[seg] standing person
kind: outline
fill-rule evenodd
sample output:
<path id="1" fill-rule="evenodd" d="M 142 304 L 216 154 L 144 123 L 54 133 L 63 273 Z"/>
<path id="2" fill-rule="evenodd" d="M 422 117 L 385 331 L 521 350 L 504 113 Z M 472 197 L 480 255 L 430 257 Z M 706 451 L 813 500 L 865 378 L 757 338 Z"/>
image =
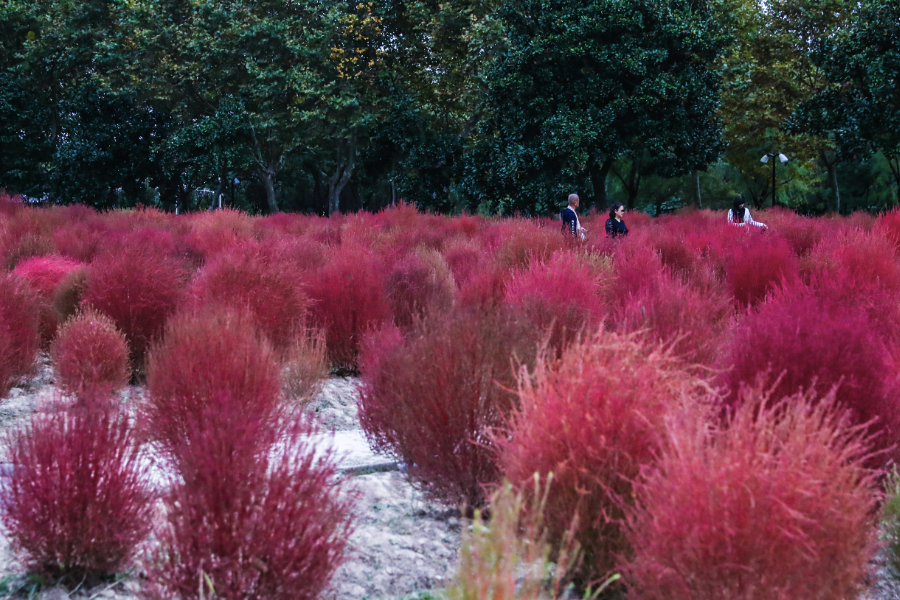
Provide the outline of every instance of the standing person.
<path id="1" fill-rule="evenodd" d="M 767 230 L 767 226 L 763 223 L 753 220 L 748 209 L 744 207 L 745 202 L 742 196 L 739 195 L 734 198 L 733 204 L 733 208 L 728 211 L 727 219 L 729 223 L 739 227 L 744 227 L 751 225 Z"/>
<path id="2" fill-rule="evenodd" d="M 578 195 L 573 193 L 568 196 L 568 205 L 561 213 L 563 224 L 562 228 L 563 232 L 568 233 L 576 239 L 584 240 L 586 231 L 580 224 L 576 210 L 580 203 L 580 199 Z"/>
<path id="3" fill-rule="evenodd" d="M 622 218 L 625 212 L 624 206 L 620 203 L 614 203 L 610 209 L 609 214 L 609 218 L 606 222 L 605 227 L 607 237 L 615 238 L 620 236 L 624 236 L 628 234 L 628 229 Z"/>

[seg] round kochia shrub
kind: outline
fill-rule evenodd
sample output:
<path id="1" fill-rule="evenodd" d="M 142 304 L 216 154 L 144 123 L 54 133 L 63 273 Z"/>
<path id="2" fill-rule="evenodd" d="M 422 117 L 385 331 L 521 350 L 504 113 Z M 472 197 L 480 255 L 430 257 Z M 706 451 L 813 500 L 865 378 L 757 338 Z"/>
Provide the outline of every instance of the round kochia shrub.
<path id="1" fill-rule="evenodd" d="M 61 328 L 51 347 L 51 354 L 58 384 L 65 392 L 78 396 L 89 395 L 102 396 L 126 385 L 130 375 L 127 341 L 109 317 L 93 310 L 88 309 L 66 322 Z"/>
<path id="2" fill-rule="evenodd" d="M 512 275 L 505 287 L 505 301 L 520 315 L 549 338 L 549 345 L 560 351 L 581 332 L 599 324 L 606 310 L 599 277 L 581 257 L 571 252 L 558 252 L 547 261 L 532 261 L 527 268 Z"/>
<path id="3" fill-rule="evenodd" d="M 410 476 L 429 493 L 453 503 L 465 502 L 469 506 L 481 506 L 485 500 L 483 485 L 499 481 L 495 454 L 487 435 L 489 429 L 501 426 L 515 404 L 513 359 L 528 360 L 537 346 L 536 332 L 498 312 L 457 309 L 445 315 L 433 315 L 420 323 L 420 329 L 404 340 L 397 329 L 390 328 L 368 341 L 361 358 L 363 385 L 360 406 L 361 424 L 371 442 L 378 449 L 393 454 L 408 465 Z"/>
<path id="4" fill-rule="evenodd" d="M 386 294 L 386 275 L 383 261 L 372 252 L 350 242 L 335 249 L 328 262 L 311 277 L 309 294 L 314 302 L 311 311 L 315 325 L 325 330 L 328 355 L 332 365 L 344 368 L 356 368 L 360 341 L 366 332 L 377 329 L 390 318 L 390 308 Z"/>
<path id="5" fill-rule="evenodd" d="M 857 597 L 877 547 L 874 518 L 878 495 L 875 473 L 864 468 L 870 441 L 859 426 L 853 427 L 847 414 L 829 398 L 819 400 L 806 393 L 775 402 L 751 389 L 726 426 L 693 423 L 688 419 L 669 423 L 670 440 L 657 463 L 647 468 L 633 488 L 637 503 L 628 510 L 626 538 L 634 553 L 619 565 L 628 586 L 641 600 L 759 600 L 809 598 L 836 600 Z"/>
<path id="6" fill-rule="evenodd" d="M 252 316 L 260 330 L 266 334 L 276 349 L 285 352 L 305 322 L 309 305 L 309 300 L 303 289 L 303 273 L 294 262 L 279 260 L 267 255 L 258 244 L 245 243 L 210 260 L 202 269 L 191 289 L 191 302 L 193 307 L 199 310 L 206 310 L 215 305 L 225 305 L 245 310 Z"/>
<path id="7" fill-rule="evenodd" d="M 145 424 L 151 436 L 177 461 L 192 443 L 192 438 L 207 428 L 218 413 L 226 413 L 229 418 L 251 428 L 259 453 L 273 441 L 280 402 L 281 383 L 278 363 L 270 344 L 257 330 L 253 318 L 244 312 L 222 308 L 202 313 L 189 312 L 177 315 L 167 324 L 164 338 L 148 355 L 147 384 L 148 396 L 142 409 Z"/>
<path id="8" fill-rule="evenodd" d="M 507 433 L 493 437 L 500 450 L 499 461 L 502 471 L 514 486 L 526 494 L 533 490 L 535 472 L 544 480 L 554 474 L 543 515 L 551 543 L 563 544 L 574 515 L 578 515 L 574 536 L 585 554 L 579 577 L 586 582 L 607 574 L 614 566 L 616 556 L 629 550 L 621 527 L 622 503 L 630 499 L 631 485 L 642 465 L 649 464 L 665 444 L 664 421 L 673 409 L 692 410 L 708 387 L 658 345 L 644 345 L 635 337 L 601 332 L 566 349 L 558 362 L 553 354 L 539 356 L 532 374 L 523 369 L 519 379 L 520 407 L 511 416 Z"/>
<path id="9" fill-rule="evenodd" d="M 0 273 L 0 397 L 4 397 L 17 379 L 29 373 L 33 368 L 40 343 L 38 302 L 18 279 Z"/>
<path id="10" fill-rule="evenodd" d="M 16 466 L 6 480 L 4 492 L 0 497 L 2 516 L 14 549 L 29 570 L 61 579 L 71 587 L 85 581 L 90 585 L 99 583 L 99 578 L 121 572 L 129 566 L 137 546 L 149 531 L 152 498 L 146 486 L 146 468 L 139 459 L 139 450 L 126 416 L 104 411 L 79 411 L 78 413 L 60 412 L 36 416 L 24 429 L 8 434 L 5 439 L 6 458 Z"/>
<path id="11" fill-rule="evenodd" d="M 131 350 L 132 366 L 138 369 L 142 364 L 147 350 L 152 342 L 161 334 L 167 318 L 178 308 L 183 299 L 186 274 L 182 263 L 146 244 L 125 243 L 101 254 L 93 261 L 81 302 L 81 306 L 90 306 L 109 316 L 126 336 Z"/>
<path id="12" fill-rule="evenodd" d="M 39 303 L 40 313 L 40 326 L 42 343 L 47 344 L 53 339 L 60 324 L 60 318 L 53 305 L 53 301 L 60 284 L 74 271 L 81 267 L 80 263 L 58 256 L 42 256 L 30 258 L 19 263 L 13 271 L 12 275 L 21 279 L 29 289 L 33 292 Z"/>
<path id="13" fill-rule="evenodd" d="M 733 405 L 740 402 L 739 390 L 743 386 L 753 386 L 762 381 L 774 386 L 772 392 L 775 397 L 786 396 L 812 387 L 822 395 L 837 385 L 836 398 L 840 404 L 851 411 L 857 423 L 871 423 L 872 430 L 880 433 L 875 442 L 884 448 L 893 446 L 900 431 L 900 406 L 894 396 L 887 392 L 886 382 L 891 372 L 887 352 L 878 332 L 864 311 L 839 304 L 829 305 L 806 290 L 795 290 L 780 295 L 760 306 L 758 311 L 745 315 L 722 357 L 725 385 L 730 392 L 729 400 Z"/>
<path id="14" fill-rule="evenodd" d="M 207 427 L 193 436 L 200 468 L 185 476 L 185 483 L 175 485 L 166 499 L 168 519 L 157 533 L 161 545 L 147 566 L 149 581 L 143 589 L 145 597 L 162 600 L 183 600 L 214 597 L 226 600 L 311 600 L 319 597 L 337 567 L 341 564 L 352 524 L 348 518 L 353 496 L 340 496 L 333 464 L 327 456 L 318 455 L 298 436 L 289 436 L 285 450 L 269 461 L 259 455 L 245 464 L 223 459 L 222 446 L 233 445 L 235 457 L 252 456 L 252 448 L 242 447 L 239 422 L 231 421 L 238 429 L 217 430 Z M 235 441 L 225 439 L 230 433 L 239 433 Z"/>

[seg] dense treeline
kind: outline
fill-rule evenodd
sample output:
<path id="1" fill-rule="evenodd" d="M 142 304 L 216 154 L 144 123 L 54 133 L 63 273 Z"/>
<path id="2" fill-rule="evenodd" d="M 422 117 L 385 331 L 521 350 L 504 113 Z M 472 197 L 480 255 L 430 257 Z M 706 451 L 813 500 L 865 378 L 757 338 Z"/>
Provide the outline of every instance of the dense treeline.
<path id="1" fill-rule="evenodd" d="M 505 0 L 335 0 L 194 0 L 0 0 L 0 188 L 55 202 L 81 202 L 100 208 L 146 204 L 184 211 L 210 207 L 217 200 L 256 212 L 299 211 L 320 213 L 379 208 L 402 198 L 433 210 L 547 214 L 573 189 L 600 209 L 613 200 L 657 214 L 688 203 L 716 206 L 740 192 L 759 207 L 772 201 L 773 170 L 759 158 L 769 152 L 790 157 L 774 171 L 778 202 L 809 212 L 879 210 L 895 204 L 900 183 L 900 92 L 895 78 L 900 66 L 900 8 L 895 0 Z"/>

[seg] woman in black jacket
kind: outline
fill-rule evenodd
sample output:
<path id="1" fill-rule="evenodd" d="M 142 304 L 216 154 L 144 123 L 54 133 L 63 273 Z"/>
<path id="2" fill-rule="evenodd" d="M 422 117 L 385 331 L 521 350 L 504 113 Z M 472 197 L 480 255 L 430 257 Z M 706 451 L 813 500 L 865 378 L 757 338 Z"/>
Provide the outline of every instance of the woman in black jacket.
<path id="1" fill-rule="evenodd" d="M 607 237 L 615 238 L 620 236 L 624 236 L 628 234 L 628 229 L 621 217 L 625 214 L 625 209 L 623 205 L 619 203 L 614 203 L 609 212 L 609 218 L 606 222 L 605 228 Z"/>

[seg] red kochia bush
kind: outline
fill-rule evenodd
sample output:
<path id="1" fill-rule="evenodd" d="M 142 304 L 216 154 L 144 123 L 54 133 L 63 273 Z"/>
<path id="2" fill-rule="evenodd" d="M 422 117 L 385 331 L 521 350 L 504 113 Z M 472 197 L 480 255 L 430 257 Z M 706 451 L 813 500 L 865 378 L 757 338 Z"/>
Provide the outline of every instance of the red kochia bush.
<path id="1" fill-rule="evenodd" d="M 168 521 L 157 533 L 161 546 L 147 566 L 149 580 L 143 591 L 146 597 L 158 600 L 183 600 L 214 597 L 227 600 L 312 600 L 319 597 L 342 561 L 351 526 L 348 516 L 352 503 L 352 496 L 339 497 L 339 488 L 334 485 L 335 469 L 328 456 L 319 456 L 305 443 L 294 437 L 288 448 L 270 463 L 259 459 L 254 468 L 235 471 L 233 462 L 218 460 L 222 453 L 214 453 L 184 484 L 176 485 L 167 498 Z M 223 432 L 207 428 L 197 434 L 194 440 L 202 449 L 222 444 Z"/>
<path id="2" fill-rule="evenodd" d="M 0 274 L 0 397 L 4 397 L 18 378 L 29 373 L 33 368 L 40 343 L 38 302 L 19 280 L 10 276 Z"/>
<path id="3" fill-rule="evenodd" d="M 874 518 L 878 498 L 876 474 L 866 469 L 869 439 L 829 397 L 818 401 L 806 394 L 771 402 L 757 391 L 751 391 L 726 427 L 675 421 L 669 426 L 670 441 L 658 462 L 647 468 L 635 486 L 636 506 L 628 510 L 627 540 L 634 553 L 619 564 L 630 591 L 643 600 L 790 600 L 802 598 L 834 600 L 857 597 L 877 547 Z"/>
<path id="4" fill-rule="evenodd" d="M 82 300 L 82 306 L 90 306 L 109 316 L 126 336 L 131 350 L 132 366 L 139 368 L 150 345 L 161 333 L 167 319 L 181 303 L 184 295 L 185 269 L 181 263 L 147 245 L 124 244 L 114 250 L 107 251 L 96 258 L 92 265 Z"/>
<path id="5" fill-rule="evenodd" d="M 772 382 L 779 378 L 772 392 L 774 397 L 786 396 L 811 387 L 823 394 L 837 385 L 836 399 L 843 407 L 850 409 L 858 424 L 876 420 L 872 427 L 881 434 L 875 441 L 882 447 L 892 446 L 900 429 L 900 407 L 894 398 L 886 393 L 885 382 L 890 372 L 884 345 L 865 312 L 828 306 L 808 292 L 796 291 L 781 295 L 761 306 L 759 311 L 745 316 L 723 357 L 723 365 L 727 370 L 725 380 L 732 404 L 740 402 L 739 392 L 741 385 L 755 385 L 760 378 Z"/>
<path id="6" fill-rule="evenodd" d="M 415 320 L 434 310 L 448 310 L 453 304 L 455 285 L 449 268 L 440 254 L 433 250 L 420 250 L 402 257 L 396 263 L 387 278 L 386 285 L 388 300 L 390 304 L 395 324 L 404 329 L 409 329 Z"/>
<path id="7" fill-rule="evenodd" d="M 70 586 L 86 580 L 89 586 L 98 582 L 98 578 L 121 572 L 128 567 L 137 546 L 148 532 L 152 499 L 146 484 L 146 469 L 139 457 L 139 450 L 126 416 L 104 411 L 87 411 L 77 413 L 59 412 L 34 417 L 28 427 L 5 436 L 6 458 L 15 465 L 0 499 L 3 520 L 15 549 L 29 570 L 64 579 Z"/>
<path id="8" fill-rule="evenodd" d="M 691 362 L 712 366 L 717 360 L 722 333 L 731 313 L 731 303 L 727 295 L 713 289 L 701 290 L 682 284 L 666 273 L 660 273 L 658 282 L 626 298 L 622 304 L 616 308 L 616 315 L 609 324 L 612 329 L 625 333 L 645 330 L 649 338 L 672 345 L 673 353 Z"/>
<path id="9" fill-rule="evenodd" d="M 292 262 L 279 260 L 267 255 L 258 244 L 243 244 L 228 252 L 221 254 L 206 264 L 193 284 L 191 291 L 191 305 L 198 310 L 205 310 L 216 305 L 227 305 L 248 311 L 260 329 L 278 350 L 284 351 L 305 322 L 310 302 L 304 291 L 303 272 Z"/>
<path id="10" fill-rule="evenodd" d="M 446 315 L 434 315 L 420 323 L 421 328 L 405 342 L 396 331 L 367 345 L 361 358 L 361 368 L 364 385 L 361 395 L 360 419 L 367 436 L 376 448 L 391 453 L 409 465 L 409 473 L 427 492 L 453 503 L 465 502 L 470 506 L 481 506 L 485 500 L 484 484 L 498 482 L 498 471 L 493 450 L 487 438 L 487 430 L 501 425 L 515 403 L 513 357 L 528 361 L 536 346 L 535 331 L 495 311 L 457 309 Z"/>
<path id="11" fill-rule="evenodd" d="M 561 544 L 576 512 L 579 517 L 573 534 L 585 554 L 580 577 L 586 582 L 610 572 L 617 554 L 628 552 L 621 525 L 621 501 L 629 501 L 632 483 L 642 465 L 650 463 L 664 445 L 664 421 L 673 409 L 689 410 L 705 390 L 705 383 L 680 366 L 680 362 L 656 345 L 645 345 L 635 337 L 600 332 L 586 341 L 570 346 L 558 362 L 553 355 L 539 356 L 533 374 L 523 370 L 519 378 L 520 408 L 512 415 L 507 434 L 496 435 L 502 472 L 525 495 L 534 489 L 534 473 L 544 479 L 554 474 L 543 515 L 552 544 Z"/>
<path id="12" fill-rule="evenodd" d="M 347 368 L 356 367 L 360 339 L 367 331 L 376 329 L 389 319 L 390 309 L 386 296 L 384 264 L 375 254 L 359 246 L 348 243 L 334 250 L 329 262 L 317 271 L 311 278 L 310 295 L 313 300 L 312 313 L 316 325 L 326 330 L 326 342 L 329 358 L 334 366 Z"/>
<path id="13" fill-rule="evenodd" d="M 40 324 L 42 343 L 47 344 L 52 340 L 59 325 L 59 317 L 53 305 L 53 300 L 57 289 L 70 273 L 80 268 L 82 264 L 63 257 L 50 255 L 30 258 L 20 262 L 12 272 L 13 276 L 19 277 L 35 295 L 39 302 L 40 308 Z"/>
<path id="14" fill-rule="evenodd" d="M 605 314 L 605 299 L 601 295 L 601 286 L 597 276 L 587 264 L 571 252 L 559 252 L 547 261 L 532 261 L 528 268 L 513 275 L 507 284 L 505 292 L 506 302 L 532 326 L 549 336 L 549 345 L 560 351 L 582 331 L 598 325 Z"/>
<path id="15" fill-rule="evenodd" d="M 229 309 L 218 309 L 207 312 L 178 314 L 167 323 L 164 340 L 153 349 L 148 358 L 147 377 L 148 397 L 143 408 L 143 415 L 151 436 L 160 442 L 163 448 L 177 459 L 192 442 L 193 435 L 202 431 L 217 413 L 226 413 L 231 419 L 253 427 L 257 451 L 273 441 L 275 422 L 278 416 L 280 387 L 279 368 L 272 348 L 256 329 L 251 316 Z"/>
<path id="16" fill-rule="evenodd" d="M 50 349 L 58 385 L 66 392 L 78 396 L 104 396 L 128 383 L 130 375 L 127 340 L 108 317 L 91 309 L 87 309 L 64 324 Z"/>
<path id="17" fill-rule="evenodd" d="M 725 266 L 726 278 L 736 304 L 741 307 L 760 302 L 778 285 L 792 283 L 799 278 L 799 262 L 787 242 L 774 236 L 752 235 L 752 231 L 743 244 L 736 244 L 731 247 Z"/>

